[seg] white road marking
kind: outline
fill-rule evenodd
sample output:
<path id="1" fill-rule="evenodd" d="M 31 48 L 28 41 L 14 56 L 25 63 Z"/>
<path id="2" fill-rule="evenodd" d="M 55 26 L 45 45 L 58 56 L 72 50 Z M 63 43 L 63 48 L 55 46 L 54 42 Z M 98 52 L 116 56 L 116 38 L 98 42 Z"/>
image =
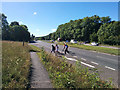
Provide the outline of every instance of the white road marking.
<path id="1" fill-rule="evenodd" d="M 91 61 L 91 63 L 98 65 L 100 65 L 98 63 Z"/>
<path id="2" fill-rule="evenodd" d="M 64 53 L 64 51 L 61 51 L 59 50 L 60 53 Z"/>
<path id="3" fill-rule="evenodd" d="M 115 56 L 117 55 L 113 55 L 111 56 Z"/>
<path id="4" fill-rule="evenodd" d="M 107 55 L 111 55 L 112 54 L 102 53 L 103 54 Z M 100 53 L 102 52 L 97 52 Z"/>
<path id="5" fill-rule="evenodd" d="M 76 58 L 78 57 L 76 56 L 72 56 Z"/>
<path id="6" fill-rule="evenodd" d="M 80 63 L 83 64 L 89 67 L 94 68 L 95 68 L 95 67 L 89 64 L 82 62 Z"/>
<path id="7" fill-rule="evenodd" d="M 110 69 L 112 70 L 114 70 L 116 69 L 106 66 L 104 67 Z"/>
<path id="8" fill-rule="evenodd" d="M 77 60 L 72 58 L 68 58 L 65 56 L 66 59 L 73 61 L 79 61 Z"/>
<path id="9" fill-rule="evenodd" d="M 82 62 L 80 63 L 83 64 L 89 67 L 94 68 L 95 68 L 95 67 L 89 64 Z M 73 61 L 79 61 L 77 60 L 72 58 L 68 58 L 65 56 L 66 59 Z"/>
<path id="10" fill-rule="evenodd" d="M 93 52 L 97 52 L 95 51 L 90 51 Z"/>
<path id="11" fill-rule="evenodd" d="M 81 59 L 85 61 L 87 60 L 83 58 L 82 58 Z"/>

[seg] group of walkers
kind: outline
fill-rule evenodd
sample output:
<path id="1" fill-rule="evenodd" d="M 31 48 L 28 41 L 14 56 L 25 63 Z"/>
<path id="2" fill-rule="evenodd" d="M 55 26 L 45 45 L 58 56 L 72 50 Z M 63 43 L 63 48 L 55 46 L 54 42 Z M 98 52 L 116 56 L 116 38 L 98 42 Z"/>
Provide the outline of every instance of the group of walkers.
<path id="1" fill-rule="evenodd" d="M 52 48 L 51 53 L 54 52 L 55 54 L 55 50 L 57 53 L 59 48 L 57 44 L 54 46 L 52 43 Z"/>
<path id="2" fill-rule="evenodd" d="M 59 47 L 56 43 L 55 47 L 52 43 L 52 47 L 51 50 L 52 48 L 51 53 L 54 52 L 55 54 L 55 52 L 59 53 L 58 49 L 59 51 Z M 64 54 L 69 53 L 68 48 L 68 46 L 65 42 L 64 44 L 62 52 L 63 50 L 64 52 Z"/>

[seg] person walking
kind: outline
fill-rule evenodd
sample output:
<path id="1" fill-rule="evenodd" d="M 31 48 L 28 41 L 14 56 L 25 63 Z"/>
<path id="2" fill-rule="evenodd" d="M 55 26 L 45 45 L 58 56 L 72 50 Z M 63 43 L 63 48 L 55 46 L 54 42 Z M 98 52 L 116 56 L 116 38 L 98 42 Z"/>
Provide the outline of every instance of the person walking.
<path id="1" fill-rule="evenodd" d="M 55 46 L 53 45 L 52 44 L 51 53 L 54 52 L 55 54 Z"/>
<path id="2" fill-rule="evenodd" d="M 64 44 L 64 48 L 63 48 L 65 55 L 67 51 L 68 54 L 69 53 L 68 48 L 68 46 L 65 42 Z"/>
<path id="3" fill-rule="evenodd" d="M 56 44 L 56 52 L 58 53 L 59 46 Z"/>

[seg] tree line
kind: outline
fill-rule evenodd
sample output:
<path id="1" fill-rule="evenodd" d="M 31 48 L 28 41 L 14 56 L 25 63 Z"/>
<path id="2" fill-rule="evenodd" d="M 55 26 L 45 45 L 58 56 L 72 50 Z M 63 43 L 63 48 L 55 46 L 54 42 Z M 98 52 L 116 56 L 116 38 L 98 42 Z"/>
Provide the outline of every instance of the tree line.
<path id="1" fill-rule="evenodd" d="M 3 14 L 0 15 L 1 19 L 1 22 L 0 23 L 2 23 L 1 28 L 2 26 L 2 40 L 6 40 L 17 41 L 27 41 L 25 42 L 30 41 L 30 32 L 28 31 L 28 27 L 25 25 L 20 25 L 19 22 L 15 21 L 14 21 L 9 24 L 7 21 L 7 16 L 6 16 Z"/>
<path id="2" fill-rule="evenodd" d="M 49 35 L 42 37 L 39 38 L 42 39 L 49 40 L 53 39 L 51 40 L 56 40 L 57 38 L 61 38 L 63 41 L 68 40 L 75 39 L 73 40 L 82 41 L 98 42 L 104 44 L 116 45 L 120 45 L 120 21 L 111 21 L 111 18 L 109 16 L 105 17 L 100 17 L 96 15 L 90 17 L 86 17 L 82 19 L 75 20 L 71 20 L 67 23 L 59 25 L 56 32 L 52 33 L 49 34 Z"/>

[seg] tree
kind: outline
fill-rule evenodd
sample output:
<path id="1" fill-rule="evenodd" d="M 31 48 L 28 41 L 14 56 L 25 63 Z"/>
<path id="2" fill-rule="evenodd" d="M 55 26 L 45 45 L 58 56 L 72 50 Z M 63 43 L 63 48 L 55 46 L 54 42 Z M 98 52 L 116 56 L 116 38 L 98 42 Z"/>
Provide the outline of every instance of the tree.
<path id="1" fill-rule="evenodd" d="M 35 37 L 32 33 L 31 38 L 32 42 L 33 41 Z"/>
<path id="2" fill-rule="evenodd" d="M 115 44 L 119 43 L 118 39 L 116 38 L 119 38 L 120 36 L 118 34 L 119 30 L 116 29 L 119 28 L 120 28 L 119 23 L 115 21 L 111 21 L 111 18 L 109 16 L 105 17 L 100 17 L 96 15 L 95 15 L 91 17 L 86 17 L 82 19 L 75 20 L 71 20 L 67 23 L 59 25 L 56 32 L 52 33 L 48 34 L 50 35 L 45 36 L 45 39 L 57 39 L 59 37 L 63 40 L 69 40 L 74 39 L 80 41 L 92 41 L 90 42 L 94 41 L 96 42 L 99 41 L 101 43 L 111 44 Z M 111 39 L 115 39 L 116 40 L 113 40 Z"/>
<path id="3" fill-rule="evenodd" d="M 19 22 L 15 21 L 13 22 L 11 22 L 10 26 L 13 26 L 18 25 L 19 27 Z"/>
<path id="4" fill-rule="evenodd" d="M 0 41 L 2 38 L 2 14 L 0 12 Z"/>
<path id="5" fill-rule="evenodd" d="M 111 23 L 110 24 L 106 23 L 101 26 L 97 34 L 98 34 L 98 41 L 101 43 L 109 44 L 114 45 L 118 44 L 119 46 L 120 43 L 119 38 L 120 40 L 119 36 L 120 38 L 120 29 L 119 31 L 120 26 L 120 22 L 118 20 L 117 22 Z"/>
<path id="6" fill-rule="evenodd" d="M 92 33 L 90 36 L 90 41 L 93 42 L 98 42 L 98 38 L 97 33 Z"/>
<path id="7" fill-rule="evenodd" d="M 19 25 L 19 21 L 18 23 L 17 21 L 11 22 L 10 26 L 7 21 L 7 15 L 6 17 L 3 13 L 2 15 L 0 15 L 2 19 L 2 26 L 1 24 L 2 27 L 2 39 L 5 40 L 19 41 L 29 41 L 30 39 L 30 34 L 26 25 Z M 1 23 L 1 20 L 0 22 Z"/>
<path id="8" fill-rule="evenodd" d="M 104 23 L 102 24 L 106 23 L 110 23 L 111 21 L 111 19 L 108 15 L 107 17 L 101 17 L 101 23 Z"/>
<path id="9" fill-rule="evenodd" d="M 7 21 L 7 15 L 6 17 L 3 13 L 2 15 L 2 39 L 4 40 L 8 40 L 9 38 L 9 25 Z"/>
<path id="10" fill-rule="evenodd" d="M 29 41 L 30 39 L 30 33 L 29 33 L 27 28 L 22 25 L 17 26 L 19 25 L 15 25 L 10 27 L 11 38 L 9 39 L 16 41 Z"/>

